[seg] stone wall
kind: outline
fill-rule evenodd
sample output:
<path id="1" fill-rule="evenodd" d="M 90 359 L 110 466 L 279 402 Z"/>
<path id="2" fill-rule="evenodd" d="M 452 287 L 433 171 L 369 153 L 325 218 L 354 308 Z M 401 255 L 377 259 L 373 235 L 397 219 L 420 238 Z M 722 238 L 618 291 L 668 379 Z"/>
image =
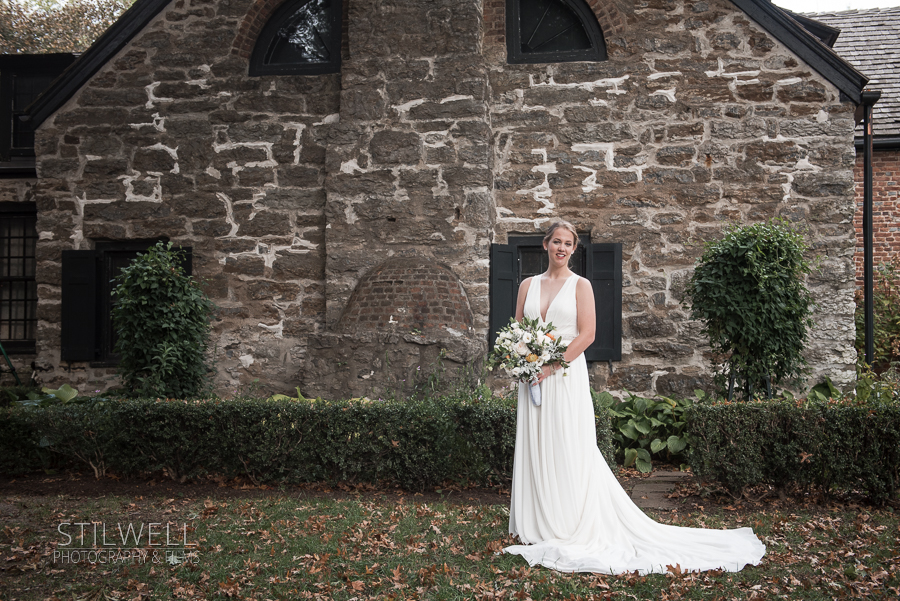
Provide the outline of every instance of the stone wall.
<path id="1" fill-rule="evenodd" d="M 194 270 L 218 308 L 215 323 L 215 356 L 220 390 L 225 391 L 259 378 L 266 390 L 290 390 L 297 382 L 298 366 L 304 361 L 308 339 L 324 326 L 324 166 L 328 132 L 340 108 L 340 75 L 248 78 L 248 60 L 232 48 L 241 23 L 252 7 L 252 0 L 190 1 L 175 1 L 38 131 L 40 260 L 37 277 L 41 287 L 38 361 L 45 381 L 104 387 L 114 381 L 111 369 L 59 362 L 60 251 L 90 248 L 99 239 L 123 240 L 163 237 L 194 248 Z"/>
<path id="2" fill-rule="evenodd" d="M 900 254 L 900 151 L 896 150 L 873 151 L 873 257 L 875 266 L 889 262 Z M 863 210 L 864 194 L 864 184 L 863 157 L 861 152 L 856 160 L 855 171 L 855 196 L 856 212 L 854 218 L 857 244 L 855 258 L 856 285 L 861 288 L 864 284 Z"/>
<path id="3" fill-rule="evenodd" d="M 489 306 L 489 244 L 540 231 L 553 216 L 568 218 L 595 241 L 624 243 L 624 361 L 592 368 L 594 386 L 681 395 L 707 383 L 708 365 L 697 324 L 688 321 L 679 291 L 703 245 L 731 221 L 759 221 L 779 214 L 807 229 L 822 267 L 809 281 L 819 305 L 810 356 L 817 372 L 846 383 L 853 374 L 853 105 L 841 102 L 837 91 L 725 0 L 686 2 L 612 0 L 592 3 L 607 40 L 608 62 L 508 65 L 505 58 L 504 3 L 493 0 L 347 0 L 345 55 L 340 75 L 247 77 L 249 39 L 275 5 L 269 0 L 177 0 L 166 9 L 38 132 L 41 317 L 38 358 L 46 381 L 106 385 L 113 381 L 109 369 L 59 362 L 60 251 L 91 247 L 97 240 L 165 237 L 194 247 L 194 266 L 218 307 L 215 332 L 218 385 L 222 392 L 258 377 L 266 390 L 284 391 L 302 382 L 306 393 L 334 396 L 389 393 L 445 359 L 470 374 L 486 348 Z M 378 313 L 365 332 L 344 330 L 342 323 L 355 289 L 381 266 L 406 259 L 439 266 L 458 281 L 472 315 L 469 329 L 398 327 L 391 311 Z"/>
<path id="4" fill-rule="evenodd" d="M 728 2 L 646 0 L 634 4 L 614 3 L 628 20 L 622 29 L 611 30 L 609 17 L 598 16 L 606 38 L 609 60 L 601 63 L 565 63 L 546 65 L 507 65 L 505 43 L 496 36 L 486 36 L 485 56 L 489 57 L 494 164 L 494 196 L 498 207 L 497 242 L 516 234 L 535 234 L 554 216 L 566 217 L 598 242 L 623 242 L 623 360 L 610 371 L 606 365 L 594 365 L 594 386 L 678 395 L 687 394 L 707 381 L 708 359 L 697 324 L 689 321 L 679 291 L 705 241 L 718 236 L 725 224 L 783 216 L 805 229 L 822 263 L 809 283 L 819 307 L 809 355 L 817 378 L 827 374 L 842 384 L 853 376 L 853 174 L 853 105 L 839 101 L 839 92 Z M 501 23 L 503 3 L 493 5 L 492 20 Z"/>

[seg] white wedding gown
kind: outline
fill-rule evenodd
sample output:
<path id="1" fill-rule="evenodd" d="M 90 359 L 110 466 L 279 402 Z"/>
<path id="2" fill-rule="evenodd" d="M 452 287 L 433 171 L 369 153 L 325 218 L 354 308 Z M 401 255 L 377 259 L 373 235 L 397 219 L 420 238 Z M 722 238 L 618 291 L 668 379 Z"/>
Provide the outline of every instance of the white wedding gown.
<path id="1" fill-rule="evenodd" d="M 642 573 L 666 573 L 668 565 L 679 565 L 682 570 L 740 570 L 747 564 L 758 564 L 765 552 L 765 547 L 749 528 L 722 530 L 677 527 L 658 523 L 648 517 L 631 501 L 610 470 L 596 444 L 595 420 L 585 359 L 582 354 L 572 362 L 565 376 L 560 369 L 542 382 L 542 406 L 533 406 L 526 384 L 519 386 L 516 441 L 511 498 L 509 529 L 523 544 L 506 547 L 506 552 L 523 556 L 530 565 L 540 564 L 559 571 L 616 574 L 632 571 Z M 564 284 L 548 309 L 546 318 L 568 343 L 577 336 L 576 284 L 578 276 L 572 275 Z M 524 308 L 525 317 L 540 317 L 540 276 L 535 276 L 530 284 Z"/>

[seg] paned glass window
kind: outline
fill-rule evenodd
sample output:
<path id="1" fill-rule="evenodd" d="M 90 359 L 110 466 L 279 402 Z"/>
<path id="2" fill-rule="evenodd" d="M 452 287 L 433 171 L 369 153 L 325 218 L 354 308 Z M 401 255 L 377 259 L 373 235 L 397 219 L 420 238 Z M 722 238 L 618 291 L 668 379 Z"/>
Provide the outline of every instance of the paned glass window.
<path id="1" fill-rule="evenodd" d="M 37 294 L 35 274 L 36 228 L 36 209 L 32 203 L 0 203 L 0 340 L 8 353 L 35 353 Z"/>
<path id="2" fill-rule="evenodd" d="M 607 56 L 604 38 L 596 17 L 584 0 L 507 0 L 507 35 L 508 63 L 538 63 L 605 60 Z"/>
<path id="3" fill-rule="evenodd" d="M 250 61 L 250 75 L 311 74 L 338 72 L 340 68 L 341 26 L 341 0 L 287 0 L 272 16 L 258 36 Z"/>
<path id="4" fill-rule="evenodd" d="M 60 73 L 76 59 L 74 54 L 47 54 L 45 55 L 0 55 L 0 177 L 35 177 L 34 128 L 32 122 L 19 118 L 25 114 L 25 110 L 40 94 L 46 90 Z"/>

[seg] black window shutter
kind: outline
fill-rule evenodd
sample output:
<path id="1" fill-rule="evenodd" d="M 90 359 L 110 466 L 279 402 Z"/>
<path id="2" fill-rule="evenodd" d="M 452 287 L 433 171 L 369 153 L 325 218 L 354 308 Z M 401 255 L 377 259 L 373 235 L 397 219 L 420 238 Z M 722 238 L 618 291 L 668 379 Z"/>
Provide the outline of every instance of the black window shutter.
<path id="1" fill-rule="evenodd" d="M 489 348 L 493 349 L 494 344 L 498 331 L 508 324 L 510 318 L 514 317 L 518 290 L 517 275 L 517 248 L 511 245 L 505 245 L 491 244 L 490 307 L 490 319 Z"/>
<path id="2" fill-rule="evenodd" d="M 585 352 L 586 361 L 621 361 L 622 299 L 622 243 L 593 243 L 587 252 L 587 277 L 591 282 L 594 294 L 596 311 L 596 333 L 594 342 Z"/>
<path id="3" fill-rule="evenodd" d="M 188 276 L 192 275 L 192 268 L 193 260 L 192 247 L 179 247 L 176 249 L 182 251 L 180 263 L 180 265 L 184 271 L 184 275 Z"/>
<path id="4" fill-rule="evenodd" d="M 61 345 L 61 359 L 65 361 L 90 361 L 95 359 L 96 351 L 96 301 L 98 252 L 90 250 L 62 251 Z"/>

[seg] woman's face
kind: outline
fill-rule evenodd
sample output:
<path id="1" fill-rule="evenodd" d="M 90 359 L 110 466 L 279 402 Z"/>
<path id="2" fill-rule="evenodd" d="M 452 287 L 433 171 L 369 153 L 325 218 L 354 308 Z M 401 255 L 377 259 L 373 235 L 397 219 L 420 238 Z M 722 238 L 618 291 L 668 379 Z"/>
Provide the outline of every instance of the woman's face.
<path id="1" fill-rule="evenodd" d="M 567 265 L 570 258 L 575 249 L 575 238 L 573 234 L 565 228 L 559 227 L 553 233 L 549 241 L 544 243 L 544 247 L 548 253 L 551 266 L 563 267 Z"/>

